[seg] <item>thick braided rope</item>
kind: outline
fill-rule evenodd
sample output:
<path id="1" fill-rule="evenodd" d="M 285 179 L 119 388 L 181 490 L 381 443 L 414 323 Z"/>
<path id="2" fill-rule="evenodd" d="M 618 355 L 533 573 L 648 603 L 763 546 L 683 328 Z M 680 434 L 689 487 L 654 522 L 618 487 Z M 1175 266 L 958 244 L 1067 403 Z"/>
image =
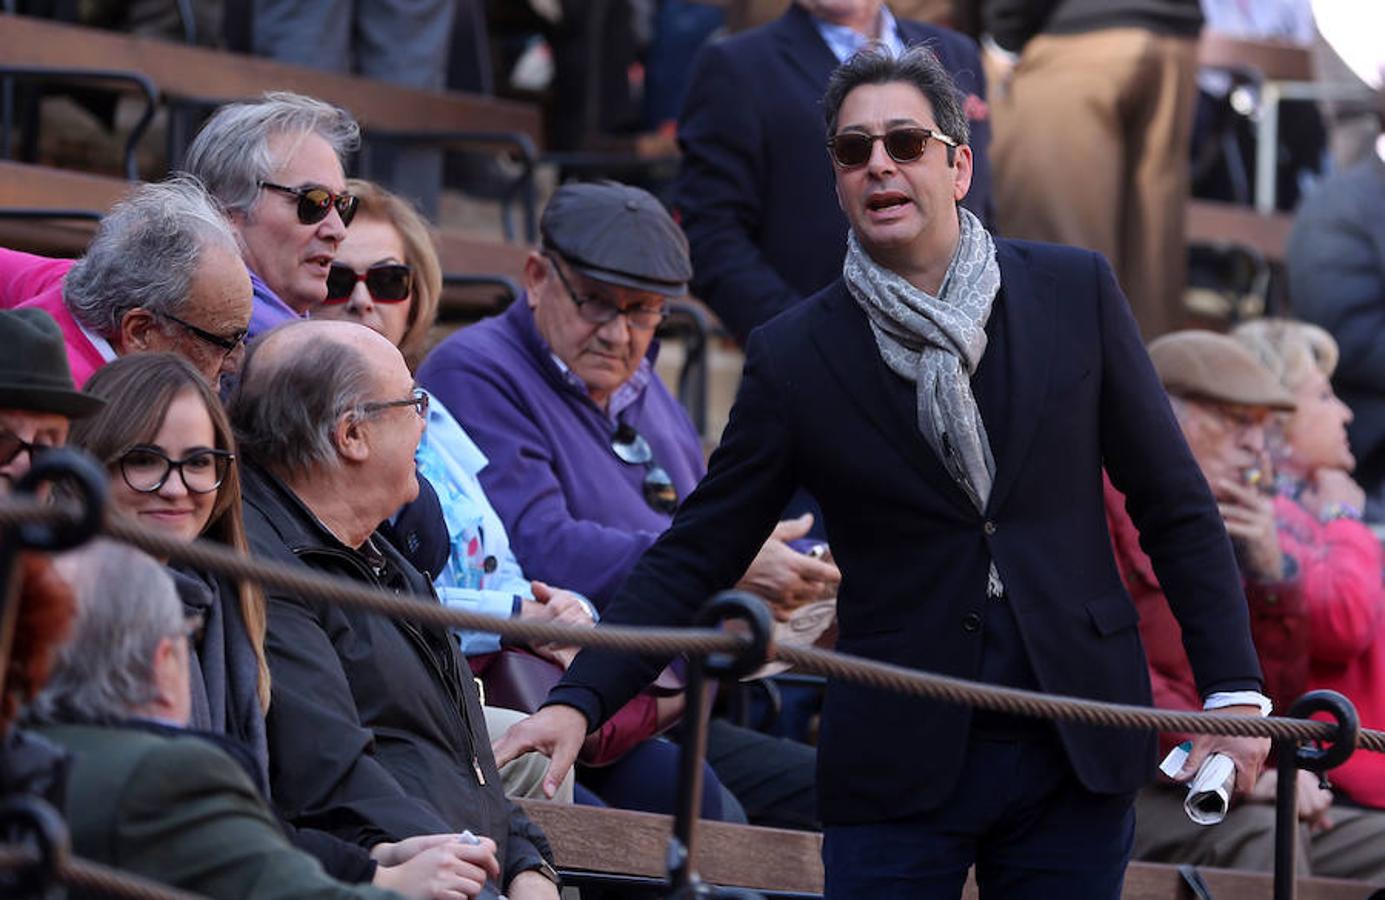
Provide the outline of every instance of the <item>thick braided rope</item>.
<path id="1" fill-rule="evenodd" d="M 183 542 L 113 517 L 104 524 L 107 534 L 159 556 L 235 578 L 244 578 L 302 596 L 441 627 L 489 631 L 514 641 L 590 647 L 662 657 L 683 654 L 735 653 L 747 646 L 744 638 L 706 629 L 654 629 L 608 626 L 584 628 L 548 623 L 534 623 L 470 613 L 369 588 L 349 579 L 325 575 L 295 566 L 249 559 L 224 546 L 208 541 Z M 1250 717 L 1155 709 L 1037 693 L 976 683 L 814 648 L 772 647 L 769 656 L 790 663 L 802 671 L 939 701 L 969 705 L 1002 712 L 1122 728 L 1305 740 L 1329 740 L 1336 733 L 1332 724 L 1299 719 Z M 62 520 L 63 512 L 28 501 L 15 502 L 0 501 L 0 527 L 26 522 Z M 1385 753 L 1385 732 L 1361 729 L 1357 747 Z"/>
<path id="2" fill-rule="evenodd" d="M 57 877 L 63 884 L 89 892 L 132 900 L 198 900 L 199 895 L 186 892 L 78 857 L 65 856 L 57 867 Z M 12 845 L 0 845 L 0 871 L 16 869 L 37 863 L 37 853 L 31 849 Z"/>

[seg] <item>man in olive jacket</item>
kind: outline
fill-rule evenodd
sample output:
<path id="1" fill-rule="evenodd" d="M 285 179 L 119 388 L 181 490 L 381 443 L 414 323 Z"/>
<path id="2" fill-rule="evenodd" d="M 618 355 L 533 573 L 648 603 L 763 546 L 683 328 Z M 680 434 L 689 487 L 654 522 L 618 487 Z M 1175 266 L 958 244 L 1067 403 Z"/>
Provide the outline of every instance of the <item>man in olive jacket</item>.
<path id="1" fill-rule="evenodd" d="M 187 625 L 170 577 L 158 563 L 130 548 L 102 542 L 59 559 L 58 573 L 73 586 L 78 610 L 70 640 L 61 649 L 50 680 L 28 713 L 41 735 L 70 754 L 64 810 L 75 851 L 82 856 L 211 898 L 396 898 L 397 894 L 365 884 L 347 884 L 329 877 L 314 858 L 292 846 L 252 780 L 253 761 L 247 751 L 214 735 L 184 730 L 190 709 Z M 478 867 L 474 888 L 485 875 Z"/>
<path id="2" fill-rule="evenodd" d="M 481 897 L 503 893 L 512 900 L 557 900 L 557 878 L 543 833 L 505 798 L 471 672 L 448 632 L 273 589 L 268 592 L 267 656 L 274 685 L 267 723 L 273 796 L 280 811 L 297 826 L 319 828 L 364 845 L 416 835 L 467 829 L 495 840 L 502 875 Z M 417 571 L 376 529 L 418 492 L 413 456 L 425 422 L 427 396 L 415 391 L 410 371 L 395 346 L 369 329 L 352 323 L 316 321 L 284 325 L 255 342 L 230 407 L 242 459 L 247 533 L 254 555 L 341 576 L 378 588 L 435 600 L 427 574 Z"/>

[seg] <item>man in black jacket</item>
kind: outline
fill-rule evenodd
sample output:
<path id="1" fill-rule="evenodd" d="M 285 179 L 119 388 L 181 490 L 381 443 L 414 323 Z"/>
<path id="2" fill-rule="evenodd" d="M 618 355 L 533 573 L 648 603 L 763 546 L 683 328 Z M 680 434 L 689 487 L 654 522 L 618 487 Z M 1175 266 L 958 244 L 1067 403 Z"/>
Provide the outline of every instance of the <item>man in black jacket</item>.
<path id="1" fill-rule="evenodd" d="M 557 886 L 545 837 L 503 794 L 471 673 L 447 632 L 284 592 L 270 591 L 266 650 L 274 683 L 268 722 L 273 797 L 289 819 L 366 845 L 413 835 L 466 829 L 495 840 L 503 878 L 480 896 L 503 892 L 513 900 L 557 900 Z M 396 347 L 370 330 L 350 323 L 308 322 L 279 328 L 255 344 L 230 409 L 243 456 L 247 531 L 255 555 L 351 578 L 392 592 L 433 597 L 429 576 L 414 569 L 376 529 L 419 490 L 412 458 L 423 429 L 426 404 Z"/>

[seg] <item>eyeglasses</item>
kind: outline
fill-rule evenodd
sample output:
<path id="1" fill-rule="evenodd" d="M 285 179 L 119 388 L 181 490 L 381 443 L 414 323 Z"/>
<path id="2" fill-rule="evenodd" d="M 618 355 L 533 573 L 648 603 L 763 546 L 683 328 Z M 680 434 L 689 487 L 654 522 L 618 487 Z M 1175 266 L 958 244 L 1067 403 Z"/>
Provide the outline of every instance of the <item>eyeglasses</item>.
<path id="1" fill-rule="evenodd" d="M 827 146 L 834 160 L 840 167 L 848 169 L 858 167 L 867 163 L 871 157 L 874 144 L 877 140 L 882 142 L 889 157 L 899 163 L 908 163 L 919 159 L 925 151 L 929 139 L 935 139 L 951 148 L 959 146 L 958 141 L 947 135 L 924 127 L 903 127 L 890 130 L 881 135 L 850 131 L 837 134 L 827 140 Z"/>
<path id="2" fill-rule="evenodd" d="M 662 306 L 654 307 L 639 305 L 623 308 L 603 299 L 593 296 L 579 297 L 572 287 L 553 254 L 545 254 L 570 298 L 577 308 L 579 316 L 588 323 L 602 325 L 611 322 L 623 314 L 632 328 L 643 330 L 654 330 L 665 317 L 666 311 Z"/>
<path id="3" fill-rule="evenodd" d="M 358 206 L 358 198 L 353 195 L 345 193 L 338 194 L 320 186 L 301 188 L 295 188 L 260 180 L 259 187 L 297 197 L 297 217 L 303 225 L 314 225 L 325 219 L 334 206 L 337 211 L 344 226 L 348 226 L 354 217 Z"/>
<path id="4" fill-rule="evenodd" d="M 30 456 L 30 462 L 33 463 L 45 453 L 56 448 L 49 445 L 28 442 L 11 432 L 7 431 L 0 431 L 0 466 L 8 465 L 22 452 L 28 452 Z"/>
<path id="5" fill-rule="evenodd" d="M 203 329 L 169 313 L 157 313 L 181 327 L 198 339 L 222 349 L 227 356 L 242 346 L 248 334 L 247 329 L 242 329 L 229 336 L 222 336 Z"/>
<path id="6" fill-rule="evenodd" d="M 411 393 L 410 397 L 405 399 L 389 401 L 374 401 L 363 404 L 360 408 L 362 412 L 368 414 L 396 407 L 412 406 L 419 417 L 426 419 L 429 407 L 429 395 L 422 389 L 416 388 Z"/>
<path id="7" fill-rule="evenodd" d="M 400 302 L 409 298 L 412 285 L 412 269 L 406 264 L 384 264 L 371 266 L 363 274 L 341 263 L 334 263 L 330 266 L 326 284 L 327 292 L 325 304 L 337 304 L 347 302 L 359 282 L 364 282 L 371 297 L 377 302 L 388 303 Z"/>
<path id="8" fill-rule="evenodd" d="M 673 513 L 679 502 L 676 489 L 666 471 L 655 461 L 652 449 L 646 440 L 630 424 L 621 422 L 611 438 L 611 447 L 617 458 L 628 464 L 646 466 L 646 473 L 642 486 L 643 497 L 648 505 L 655 510 L 667 514 Z"/>
<path id="9" fill-rule="evenodd" d="M 119 458 L 118 464 L 123 480 L 133 490 L 143 493 L 153 493 L 162 489 L 175 468 L 189 493 L 202 494 L 214 492 L 220 487 L 235 456 L 228 451 L 205 448 L 194 450 L 180 460 L 173 460 L 157 447 L 138 446 L 129 450 Z"/>

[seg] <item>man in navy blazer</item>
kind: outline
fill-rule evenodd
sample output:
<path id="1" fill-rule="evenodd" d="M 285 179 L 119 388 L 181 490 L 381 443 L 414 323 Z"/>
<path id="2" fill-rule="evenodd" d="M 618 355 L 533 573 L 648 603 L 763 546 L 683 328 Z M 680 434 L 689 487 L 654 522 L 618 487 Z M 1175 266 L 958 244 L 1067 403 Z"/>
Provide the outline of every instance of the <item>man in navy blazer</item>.
<path id="1" fill-rule="evenodd" d="M 604 612 L 606 623 L 685 624 L 712 593 L 734 583 L 799 484 L 819 498 L 840 571 L 838 648 L 847 653 L 964 678 L 1122 703 L 1151 704 L 1150 686 L 1135 610 L 1113 560 L 1103 507 L 1103 466 L 1122 493 L 1182 630 L 1183 641 L 1207 707 L 1254 715 L 1267 711 L 1236 562 L 1212 495 L 1185 443 L 1109 265 L 1089 250 L 991 239 L 973 215 L 957 206 L 971 181 L 966 124 L 945 72 L 928 53 L 911 51 L 900 58 L 861 52 L 834 74 L 825 102 L 839 198 L 853 229 L 843 278 L 750 335 L 740 393 L 707 475 Z M 983 898 L 1117 898 L 1133 835 L 1133 793 L 1154 774 L 1155 735 L 980 712 L 833 681 L 822 712 L 818 781 L 828 898 L 956 898 L 973 863 Z M 579 656 L 540 712 L 511 730 L 495 749 L 501 760 L 533 746 L 547 750 L 557 779 L 593 729 L 658 671 L 656 661 L 588 650 Z M 1243 790 L 1254 784 L 1268 745 L 1252 738 L 1197 738 L 1181 778 L 1188 779 L 1210 751 L 1231 756 Z"/>
<path id="2" fill-rule="evenodd" d="M 840 274 L 848 223 L 834 197 L 832 166 L 822 146 L 823 117 L 820 100 L 831 73 L 852 49 L 874 37 L 892 48 L 927 43 L 957 82 L 971 126 L 974 180 L 965 204 L 989 226 L 991 219 L 990 167 L 986 155 L 991 133 L 985 103 L 985 82 L 976 44 L 970 38 L 942 27 L 895 19 L 880 0 L 796 0 L 780 19 L 704 47 L 699 54 L 679 121 L 678 136 L 684 159 L 673 191 L 673 206 L 689 240 L 694 269 L 692 292 L 709 305 L 742 343 L 754 327 L 828 285 Z"/>

